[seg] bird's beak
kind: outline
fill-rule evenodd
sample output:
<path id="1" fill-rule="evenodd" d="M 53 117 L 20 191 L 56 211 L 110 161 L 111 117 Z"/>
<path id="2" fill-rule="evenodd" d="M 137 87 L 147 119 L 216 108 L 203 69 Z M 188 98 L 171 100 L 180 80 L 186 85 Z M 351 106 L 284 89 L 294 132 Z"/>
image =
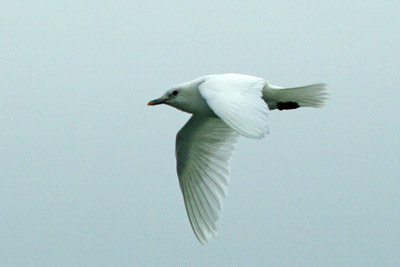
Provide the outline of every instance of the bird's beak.
<path id="1" fill-rule="evenodd" d="M 149 102 L 148 103 L 147 105 L 150 106 L 157 105 L 165 103 L 165 102 L 167 99 L 163 97 L 156 99 Z"/>

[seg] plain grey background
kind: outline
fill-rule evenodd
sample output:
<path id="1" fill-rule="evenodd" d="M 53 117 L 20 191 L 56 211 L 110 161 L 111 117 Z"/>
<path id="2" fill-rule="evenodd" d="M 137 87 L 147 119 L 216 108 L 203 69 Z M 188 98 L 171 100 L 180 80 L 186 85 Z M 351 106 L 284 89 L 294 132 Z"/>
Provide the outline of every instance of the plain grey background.
<path id="1" fill-rule="evenodd" d="M 400 265 L 400 132 L 399 23 L 400 1 L 394 1 L 213 1 L 20 1 L 4 1 L 0 5 L 0 262 L 2 266 L 252 266 L 391 266 Z M 241 138 L 233 158 L 230 191 L 220 216 L 218 237 L 202 247 L 195 238 L 187 218 L 175 170 L 174 143 L 176 133 L 191 116 L 166 106 L 146 107 L 147 102 L 159 96 L 171 86 L 203 75 L 229 72 L 243 73 L 263 77 L 273 84 L 290 87 L 322 82 L 329 84 L 331 99 L 325 108 L 270 112 L 270 136 L 258 141 Z"/>

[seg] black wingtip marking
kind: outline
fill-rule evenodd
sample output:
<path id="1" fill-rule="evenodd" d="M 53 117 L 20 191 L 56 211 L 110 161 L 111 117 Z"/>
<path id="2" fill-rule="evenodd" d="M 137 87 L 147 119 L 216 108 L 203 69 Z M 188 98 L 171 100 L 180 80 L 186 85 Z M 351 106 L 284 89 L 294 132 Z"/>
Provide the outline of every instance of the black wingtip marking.
<path id="1" fill-rule="evenodd" d="M 280 110 L 285 110 L 296 109 L 300 107 L 298 103 L 294 102 L 278 102 L 277 104 L 277 108 Z"/>

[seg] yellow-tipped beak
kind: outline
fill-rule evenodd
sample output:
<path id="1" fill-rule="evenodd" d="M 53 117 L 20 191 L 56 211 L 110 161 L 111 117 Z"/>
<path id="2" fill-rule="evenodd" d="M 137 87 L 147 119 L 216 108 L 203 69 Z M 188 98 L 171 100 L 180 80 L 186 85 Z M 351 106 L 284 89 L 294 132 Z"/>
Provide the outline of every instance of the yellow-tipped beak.
<path id="1" fill-rule="evenodd" d="M 159 98 L 148 102 L 149 103 L 146 105 L 151 106 L 162 104 L 167 100 L 164 98 Z"/>

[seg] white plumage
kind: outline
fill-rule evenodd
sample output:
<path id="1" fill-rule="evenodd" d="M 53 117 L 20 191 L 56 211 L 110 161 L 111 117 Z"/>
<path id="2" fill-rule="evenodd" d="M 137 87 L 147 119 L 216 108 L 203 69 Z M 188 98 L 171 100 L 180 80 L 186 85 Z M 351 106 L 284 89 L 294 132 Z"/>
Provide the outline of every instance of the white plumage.
<path id="1" fill-rule="evenodd" d="M 221 74 L 204 76 L 189 82 L 177 85 L 166 92 L 161 98 L 150 101 L 148 105 L 166 104 L 194 115 L 177 134 L 176 144 L 177 171 L 187 213 L 193 230 L 199 241 L 203 244 L 207 243 L 211 237 L 217 233 L 217 222 L 223 199 L 227 195 L 230 178 L 230 160 L 239 135 L 259 139 L 268 133 L 267 120 L 267 111 L 275 109 L 284 110 L 307 106 L 312 107 L 322 107 L 328 95 L 324 84 L 316 84 L 302 87 L 285 89 L 268 84 L 264 79 L 240 74 Z"/>
<path id="2" fill-rule="evenodd" d="M 263 79 L 249 76 L 233 74 L 208 76 L 206 80 L 198 86 L 198 90 L 209 106 L 219 118 L 240 134 L 250 138 L 262 138 L 268 132 L 267 119 L 268 108 L 262 98 L 262 89 L 265 83 Z"/>
<path id="3" fill-rule="evenodd" d="M 222 207 L 222 201 L 228 191 L 228 187 L 230 180 L 230 169 L 229 162 L 239 135 L 218 118 L 204 117 L 194 115 L 179 132 L 176 139 L 176 148 L 177 168 L 181 189 L 184 197 L 186 209 L 188 214 L 191 225 L 197 237 L 202 244 L 206 243 L 212 235 L 217 234 L 217 228 L 216 223 L 218 219 L 218 214 Z"/>

